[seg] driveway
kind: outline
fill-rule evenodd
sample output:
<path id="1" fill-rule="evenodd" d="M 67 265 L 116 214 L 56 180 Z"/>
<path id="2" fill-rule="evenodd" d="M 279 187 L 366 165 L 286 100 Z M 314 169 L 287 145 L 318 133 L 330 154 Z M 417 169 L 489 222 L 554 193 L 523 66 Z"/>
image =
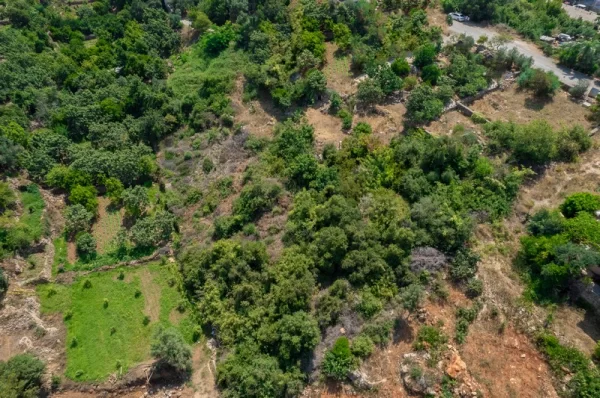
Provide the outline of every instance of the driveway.
<path id="1" fill-rule="evenodd" d="M 572 86 L 576 85 L 580 79 L 591 83 L 590 77 L 586 75 L 557 64 L 555 60 L 545 55 L 535 44 L 523 41 L 518 39 L 515 39 L 503 46 L 508 49 L 516 48 L 521 53 L 532 57 L 534 62 L 535 67 L 548 71 L 554 72 L 562 83 Z M 490 39 L 498 35 L 494 28 L 480 25 L 470 22 L 463 23 L 454 21 L 453 25 L 448 27 L 449 31 L 453 34 L 465 34 L 472 37 L 476 40 L 481 36 L 485 35 Z M 443 38 L 447 42 L 449 37 Z"/>
<path id="2" fill-rule="evenodd" d="M 587 10 L 582 10 L 571 5 L 567 5 L 563 3 L 562 7 L 567 13 L 570 17 L 576 19 L 581 18 L 585 21 L 594 22 L 598 16 L 596 12 Z"/>

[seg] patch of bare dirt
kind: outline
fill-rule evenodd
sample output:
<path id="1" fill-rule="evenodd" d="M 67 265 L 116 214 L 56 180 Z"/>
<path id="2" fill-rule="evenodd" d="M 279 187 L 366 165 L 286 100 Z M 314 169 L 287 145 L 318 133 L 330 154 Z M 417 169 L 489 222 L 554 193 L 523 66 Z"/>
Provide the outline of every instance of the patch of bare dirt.
<path id="1" fill-rule="evenodd" d="M 438 120 L 431 122 L 424 128 L 433 135 L 438 136 L 452 136 L 454 128 L 458 125 L 464 126 L 465 130 L 475 132 L 478 134 L 482 127 L 472 122 L 471 119 L 465 116 L 461 113 L 457 111 L 451 111 L 443 114 Z"/>
<path id="2" fill-rule="evenodd" d="M 210 341 L 205 345 L 201 344 L 197 344 L 193 351 L 192 362 L 194 370 L 192 374 L 191 383 L 195 391 L 193 397 L 196 398 L 217 398 L 219 395 L 215 384 L 216 368 L 216 349 L 212 346 L 212 342 Z"/>
<path id="3" fill-rule="evenodd" d="M 311 108 L 306 109 L 306 116 L 308 123 L 314 127 L 315 133 L 315 143 L 318 151 L 326 144 L 334 144 L 337 148 L 348 135 L 342 131 L 342 120 L 337 116 L 321 112 L 319 109 Z"/>
<path id="4" fill-rule="evenodd" d="M 504 90 L 498 90 L 489 94 L 470 105 L 473 110 L 492 120 L 512 121 L 520 123 L 527 123 L 534 120 L 543 119 L 555 128 L 559 128 L 579 124 L 589 129 L 591 125 L 586 119 L 588 109 L 570 99 L 569 94 L 560 89 L 551 101 L 547 101 L 533 97 L 529 92 L 519 90 L 515 83 L 514 84 Z"/>
<path id="5" fill-rule="evenodd" d="M 244 103 L 243 99 L 244 85 L 244 79 L 240 77 L 236 81 L 234 91 L 231 96 L 232 106 L 235 111 L 235 120 L 246 128 L 248 132 L 257 137 L 272 137 L 273 128 L 276 123 L 276 117 L 280 112 L 271 105 L 269 101 L 264 101 L 254 100 Z"/>
<path id="6" fill-rule="evenodd" d="M 390 103 L 376 106 L 376 111 L 357 115 L 356 114 L 354 123 L 365 122 L 371 125 L 374 136 L 379 138 L 381 142 L 387 144 L 397 135 L 403 130 L 403 120 L 406 110 L 405 106 L 401 103 Z"/>
<path id="7" fill-rule="evenodd" d="M 70 264 L 74 264 L 77 260 L 77 254 L 75 242 L 71 241 L 67 241 L 67 260 Z"/>
<path id="8" fill-rule="evenodd" d="M 552 374 L 546 362 L 537 349 L 526 336 L 509 327 L 500 332 L 497 322 L 484 320 L 475 323 L 470 328 L 466 343 L 460 349 L 462 358 L 470 371 L 483 389 L 483 396 L 502 398 L 510 398 L 514 397 L 533 398 L 544 397 L 549 398 L 558 396 L 552 384 Z"/>

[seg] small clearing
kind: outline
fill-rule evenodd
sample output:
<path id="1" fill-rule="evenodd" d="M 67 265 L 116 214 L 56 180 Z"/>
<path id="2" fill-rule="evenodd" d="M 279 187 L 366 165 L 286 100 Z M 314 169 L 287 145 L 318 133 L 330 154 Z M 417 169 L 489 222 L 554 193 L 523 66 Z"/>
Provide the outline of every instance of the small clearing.
<path id="1" fill-rule="evenodd" d="M 98 214 L 97 219 L 92 228 L 92 235 L 96 238 L 97 246 L 97 251 L 99 254 L 103 254 L 110 250 L 111 246 L 121 227 L 123 218 L 124 210 L 122 209 L 112 209 L 110 199 L 103 197 L 98 197 Z"/>
<path id="2" fill-rule="evenodd" d="M 150 344 L 152 336 L 157 327 L 172 327 L 168 314 L 175 308 L 182 297 L 173 278 L 174 270 L 168 265 L 150 264 L 144 267 L 115 269 L 105 272 L 97 272 L 76 278 L 71 285 L 53 284 L 40 285 L 36 288 L 41 304 L 41 312 L 44 319 L 50 316 L 63 318 L 67 329 L 66 338 L 61 341 L 66 348 L 66 364 L 64 373 L 67 378 L 80 381 L 103 381 L 116 372 L 124 373 L 135 365 L 150 358 Z M 188 342 L 192 342 L 193 324 L 186 313 L 176 327 L 180 330 Z M 150 323 L 146 325 L 144 319 L 147 314 L 150 318 Z M 87 280 L 92 286 L 84 287 Z M 126 275 L 122 278 L 118 277 L 122 272 Z"/>
<path id="3" fill-rule="evenodd" d="M 555 128 L 559 128 L 579 124 L 588 129 L 592 126 L 587 120 L 588 109 L 570 99 L 569 94 L 560 89 L 551 101 L 547 101 L 532 97 L 530 93 L 521 90 L 514 84 L 503 91 L 499 90 L 489 94 L 470 105 L 473 110 L 492 120 L 513 121 L 519 123 L 526 123 L 536 120 L 543 119 Z"/>
<path id="4" fill-rule="evenodd" d="M 326 42 L 326 61 L 323 71 L 327 79 L 327 87 L 335 91 L 342 96 L 353 94 L 356 90 L 356 85 L 354 81 L 354 77 L 350 69 L 350 55 L 341 54 L 336 44 L 332 42 Z"/>

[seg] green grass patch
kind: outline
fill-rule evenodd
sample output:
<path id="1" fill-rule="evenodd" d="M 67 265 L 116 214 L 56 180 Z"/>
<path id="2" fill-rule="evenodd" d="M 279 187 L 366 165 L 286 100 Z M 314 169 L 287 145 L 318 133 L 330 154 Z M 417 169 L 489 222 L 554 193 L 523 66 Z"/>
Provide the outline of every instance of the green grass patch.
<path id="1" fill-rule="evenodd" d="M 58 270 L 61 266 L 64 268 L 68 268 L 70 265 L 68 261 L 67 248 L 67 242 L 65 237 L 66 236 L 62 235 L 58 237 L 53 241 L 55 251 L 53 263 L 52 272 L 55 276 Z"/>
<path id="2" fill-rule="evenodd" d="M 44 233 L 44 226 L 42 222 L 42 215 L 45 205 L 43 197 L 41 194 L 37 185 L 33 184 L 26 187 L 25 191 L 21 192 L 21 200 L 23 207 L 23 212 L 19 220 L 22 224 L 26 226 L 30 235 L 34 241 L 38 240 Z"/>
<path id="3" fill-rule="evenodd" d="M 175 325 L 170 321 L 170 315 L 176 308 L 183 298 L 179 292 L 177 274 L 169 265 L 151 264 L 145 267 L 130 269 L 124 268 L 80 277 L 70 286 L 51 284 L 38 286 L 37 290 L 41 303 L 41 311 L 45 314 L 61 313 L 67 328 L 66 348 L 67 354 L 67 362 L 65 374 L 70 379 L 84 381 L 96 381 L 105 380 L 110 374 L 126 371 L 134 365 L 150 358 L 150 345 L 153 332 L 159 325 L 167 327 L 174 326 L 180 329 L 190 343 L 194 334 L 194 327 L 189 308 L 181 314 Z M 144 320 L 148 315 L 152 320 L 145 326 Z M 156 320 L 151 317 L 158 314 Z"/>
<path id="4" fill-rule="evenodd" d="M 110 200 L 106 198 L 99 198 L 99 204 L 100 208 L 98 220 L 93 226 L 92 233 L 97 243 L 97 254 L 104 254 L 115 250 L 116 248 L 114 244 L 118 233 L 121 228 L 123 217 L 122 213 L 120 209 L 115 209 L 110 206 Z"/>
<path id="5" fill-rule="evenodd" d="M 233 82 L 238 72 L 243 70 L 245 63 L 243 54 L 239 52 L 228 50 L 224 51 L 217 57 L 213 59 L 206 58 L 202 53 L 198 45 L 178 55 L 173 61 L 176 70 L 169 76 L 168 83 L 169 87 L 173 90 L 176 96 L 181 98 L 190 93 L 198 92 L 203 82 L 208 78 L 222 77 L 231 82 L 231 89 L 233 89 Z"/>

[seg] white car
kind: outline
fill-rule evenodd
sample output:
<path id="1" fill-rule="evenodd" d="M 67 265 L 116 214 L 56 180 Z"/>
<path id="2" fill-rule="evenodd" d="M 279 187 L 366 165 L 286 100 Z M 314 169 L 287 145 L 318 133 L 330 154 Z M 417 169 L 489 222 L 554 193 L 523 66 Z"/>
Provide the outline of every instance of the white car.
<path id="1" fill-rule="evenodd" d="M 453 12 L 449 14 L 453 20 L 455 20 L 461 22 L 469 21 L 470 19 L 469 17 L 460 13 L 456 12 Z"/>
<path id="2" fill-rule="evenodd" d="M 583 10 L 587 10 L 587 6 L 583 4 L 576 4 L 575 7 Z"/>

